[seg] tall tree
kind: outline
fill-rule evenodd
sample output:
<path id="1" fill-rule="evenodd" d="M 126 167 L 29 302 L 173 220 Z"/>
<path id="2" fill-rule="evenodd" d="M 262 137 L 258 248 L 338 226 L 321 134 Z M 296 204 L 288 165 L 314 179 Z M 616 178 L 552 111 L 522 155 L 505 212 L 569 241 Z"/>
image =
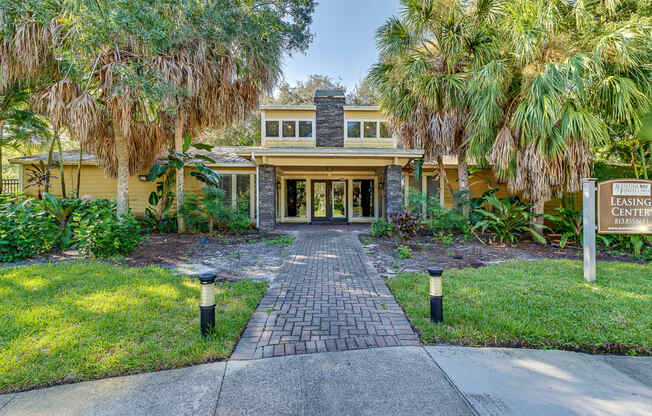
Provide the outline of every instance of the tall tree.
<path id="1" fill-rule="evenodd" d="M 43 89 L 41 106 L 56 127 L 64 124 L 84 147 L 94 153 L 107 174 L 117 177 L 117 215 L 128 213 L 128 176 L 151 167 L 154 159 L 171 146 L 178 150 L 185 137 L 207 127 L 223 127 L 248 117 L 263 92 L 271 89 L 278 78 L 281 54 L 304 49 L 311 40 L 309 26 L 314 8 L 313 0 L 210 0 L 199 2 L 180 0 L 75 0 L 59 3 L 34 0 L 2 0 L 4 9 L 8 11 L 3 20 L 2 70 L 13 80 L 48 78 L 56 80 Z M 183 170 L 180 168 L 179 185 L 183 187 Z M 183 191 L 179 196 L 179 206 L 183 205 Z"/>
<path id="2" fill-rule="evenodd" d="M 365 77 L 355 85 L 352 91 L 347 94 L 347 103 L 351 105 L 358 105 L 362 106 L 369 105 L 378 105 L 379 100 L 377 92 L 373 85 L 370 81 L 368 77 Z"/>
<path id="3" fill-rule="evenodd" d="M 270 104 L 289 105 L 305 105 L 314 103 L 314 92 L 318 89 L 339 89 L 346 90 L 341 82 L 327 75 L 311 74 L 306 81 L 297 81 L 295 85 L 291 85 L 285 81 L 281 83 L 278 89 L 278 96 L 270 96 L 266 98 L 266 102 Z"/>
<path id="4" fill-rule="evenodd" d="M 479 161 L 491 161 L 498 175 L 507 181 L 513 191 L 520 192 L 533 203 L 535 212 L 542 213 L 544 203 L 553 196 L 580 190 L 580 178 L 589 176 L 594 148 L 606 143 L 610 135 L 630 136 L 640 125 L 640 113 L 649 105 L 652 51 L 652 33 L 649 2 L 634 0 L 571 2 L 563 0 L 523 0 L 505 2 L 498 5 L 495 38 L 499 45 L 496 56 L 471 74 L 467 92 L 471 109 L 469 123 L 473 131 L 468 141 L 470 153 Z"/>
<path id="5" fill-rule="evenodd" d="M 406 147 L 425 149 L 425 160 L 438 162 L 440 170 L 440 204 L 444 202 L 444 187 L 447 180 L 442 157 L 453 153 L 458 159 L 459 191 L 469 194 L 469 185 L 466 152 L 467 122 L 469 110 L 465 89 L 465 84 L 470 72 L 490 59 L 495 48 L 492 27 L 497 17 L 497 0 L 470 2 L 463 0 L 404 1 L 400 18 L 392 17 L 377 30 L 377 42 L 380 53 L 380 62 L 371 68 L 369 78 L 379 95 L 381 107 L 388 115 L 395 129 Z"/>
<path id="6" fill-rule="evenodd" d="M 20 87 L 17 83 L 6 87 L 0 97 L 0 195 L 3 190 L 3 150 L 6 148 L 12 148 L 16 149 L 22 146 L 28 146 L 32 136 L 36 134 L 41 135 L 45 133 L 47 128 L 46 124 L 33 113 L 28 110 L 29 98 L 29 94 L 27 89 Z"/>

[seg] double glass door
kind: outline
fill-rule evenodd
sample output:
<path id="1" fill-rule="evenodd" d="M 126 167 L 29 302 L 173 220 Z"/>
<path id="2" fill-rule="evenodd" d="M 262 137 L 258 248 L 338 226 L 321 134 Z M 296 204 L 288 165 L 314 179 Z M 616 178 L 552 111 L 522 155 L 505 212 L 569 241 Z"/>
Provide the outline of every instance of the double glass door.
<path id="1" fill-rule="evenodd" d="M 345 221 L 347 218 L 347 182 L 338 180 L 314 180 L 312 183 L 312 221 Z"/>

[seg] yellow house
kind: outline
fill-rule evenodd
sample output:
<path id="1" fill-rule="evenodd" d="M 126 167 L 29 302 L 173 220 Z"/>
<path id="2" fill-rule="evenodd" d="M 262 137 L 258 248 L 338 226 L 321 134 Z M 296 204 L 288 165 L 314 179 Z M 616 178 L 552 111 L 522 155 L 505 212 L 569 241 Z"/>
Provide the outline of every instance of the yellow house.
<path id="1" fill-rule="evenodd" d="M 319 90 L 315 92 L 314 105 L 291 106 L 287 105 L 261 105 L 262 141 L 259 147 L 216 148 L 210 155 L 217 163 L 208 166 L 221 174 L 223 188 L 234 202 L 239 197 L 250 198 L 250 217 L 261 229 L 268 230 L 280 223 L 355 222 L 370 222 L 401 210 L 411 188 L 438 197 L 440 190 L 439 172 L 433 165 L 425 165 L 419 184 L 412 172 L 412 162 L 424 156 L 422 150 L 403 149 L 391 132 L 378 106 L 346 106 L 343 90 Z M 84 155 L 81 174 L 80 196 L 114 199 L 116 195 L 116 180 L 105 176 L 92 155 Z M 135 215 L 143 216 L 149 195 L 156 185 L 146 181 L 144 172 L 131 178 L 129 188 L 130 208 Z M 490 187 L 499 187 L 499 196 L 509 195 L 504 185 L 499 185 L 489 170 L 471 176 L 471 197 L 479 196 Z M 48 155 L 38 155 L 11 160 L 20 166 L 20 187 L 24 192 L 33 194 L 37 190 L 26 185 L 30 167 Z M 79 152 L 64 152 L 66 186 L 69 190 L 75 188 Z M 444 161 L 450 186 L 457 189 L 457 163 L 455 157 L 447 157 Z M 187 172 L 186 193 L 199 192 L 202 184 Z M 54 193 L 60 192 L 59 178 L 53 178 L 51 188 Z M 445 187 L 445 205 L 453 204 L 449 187 Z"/>

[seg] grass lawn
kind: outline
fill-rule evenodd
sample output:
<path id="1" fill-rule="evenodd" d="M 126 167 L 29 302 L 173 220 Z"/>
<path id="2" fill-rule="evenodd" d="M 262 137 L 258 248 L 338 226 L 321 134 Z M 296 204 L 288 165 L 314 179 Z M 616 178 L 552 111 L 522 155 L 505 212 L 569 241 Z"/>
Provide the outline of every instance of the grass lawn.
<path id="1" fill-rule="evenodd" d="M 266 290 L 267 283 L 248 281 L 219 285 L 217 289 L 216 334 L 203 340 L 199 334 L 199 308 L 200 286 L 197 280 L 155 267 L 137 268 L 120 267 L 99 263 L 73 263 L 69 264 L 31 266 L 0 270 L 0 392 L 11 392 L 55 384 L 172 368 L 223 359 L 229 357 L 241 333 Z"/>
<path id="2" fill-rule="evenodd" d="M 596 284 L 584 282 L 582 262 L 566 260 L 544 260 L 535 262 L 509 262 L 478 269 L 446 270 L 443 279 L 444 324 L 434 325 L 429 320 L 428 276 L 424 275 L 406 274 L 389 281 L 389 286 L 419 332 L 423 343 L 430 344 L 440 343 L 476 346 L 507 346 L 537 348 L 555 348 L 588 352 L 605 352 L 623 354 L 652 354 L 652 265 L 609 262 L 598 263 Z"/>

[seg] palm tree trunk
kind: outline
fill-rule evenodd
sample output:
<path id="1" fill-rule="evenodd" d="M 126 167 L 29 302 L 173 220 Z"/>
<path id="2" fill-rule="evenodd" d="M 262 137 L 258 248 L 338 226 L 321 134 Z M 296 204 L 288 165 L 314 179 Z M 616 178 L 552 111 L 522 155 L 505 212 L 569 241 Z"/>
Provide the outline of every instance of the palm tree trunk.
<path id="1" fill-rule="evenodd" d="M 642 167 L 644 179 L 648 179 L 647 165 L 646 160 L 646 153 L 644 147 L 645 146 L 641 144 L 639 147 L 640 154 Z"/>
<path id="2" fill-rule="evenodd" d="M 533 213 L 539 215 L 539 216 L 531 218 L 531 223 L 534 224 L 540 224 L 542 225 L 544 220 L 543 217 L 545 201 L 541 200 L 537 201 L 535 201 L 532 208 Z"/>
<path id="3" fill-rule="evenodd" d="M 115 142 L 118 166 L 117 169 L 117 196 L 116 200 L 117 204 L 117 216 L 120 217 L 128 214 L 129 210 L 129 154 L 127 142 L 127 138 L 121 135 L 120 126 L 114 126 L 115 136 Z"/>
<path id="4" fill-rule="evenodd" d="M 183 214 L 183 209 L 185 196 L 184 179 L 184 168 L 182 167 L 176 170 L 176 206 L 178 225 L 178 232 L 183 234 L 186 230 L 185 223 L 185 218 Z M 175 131 L 175 151 L 181 153 L 183 152 L 183 135 L 184 119 L 180 109 L 176 122 Z"/>
<path id="5" fill-rule="evenodd" d="M 2 149 L 4 142 L 4 127 L 1 123 L 0 126 L 0 195 L 2 195 L 4 189 L 3 188 L 3 162 L 2 160 L 3 156 Z"/>
<path id="6" fill-rule="evenodd" d="M 469 177 L 468 166 L 466 160 L 466 149 L 460 149 L 458 153 L 458 189 L 459 193 L 465 199 L 461 201 L 462 207 L 462 211 L 464 215 L 468 215 L 470 210 L 469 202 L 468 200 L 470 197 L 470 190 Z"/>
<path id="7" fill-rule="evenodd" d="M 46 173 L 45 188 L 44 192 L 49 193 L 50 189 L 50 166 L 52 165 L 53 153 L 55 139 L 53 138 L 50 144 L 47 163 L 45 167 Z"/>
<path id="8" fill-rule="evenodd" d="M 80 191 L 81 170 L 83 157 L 83 152 L 82 147 L 80 142 L 79 159 L 77 169 L 77 177 L 76 190 L 77 198 L 81 198 Z"/>
<path id="9" fill-rule="evenodd" d="M 443 207 L 445 206 L 445 194 L 446 178 L 446 174 L 445 167 L 443 161 L 443 157 L 439 155 L 438 159 L 439 171 L 440 169 L 439 176 L 439 198 L 440 206 Z"/>
<path id="10" fill-rule="evenodd" d="M 59 155 L 60 180 L 61 186 L 61 190 L 62 198 L 67 198 L 66 191 L 64 171 L 64 167 L 63 154 L 59 131 L 55 131 Z"/>
<path id="11" fill-rule="evenodd" d="M 636 163 L 634 152 L 632 148 L 630 148 L 631 162 L 635 175 L 638 180 L 639 176 L 639 175 Z"/>

